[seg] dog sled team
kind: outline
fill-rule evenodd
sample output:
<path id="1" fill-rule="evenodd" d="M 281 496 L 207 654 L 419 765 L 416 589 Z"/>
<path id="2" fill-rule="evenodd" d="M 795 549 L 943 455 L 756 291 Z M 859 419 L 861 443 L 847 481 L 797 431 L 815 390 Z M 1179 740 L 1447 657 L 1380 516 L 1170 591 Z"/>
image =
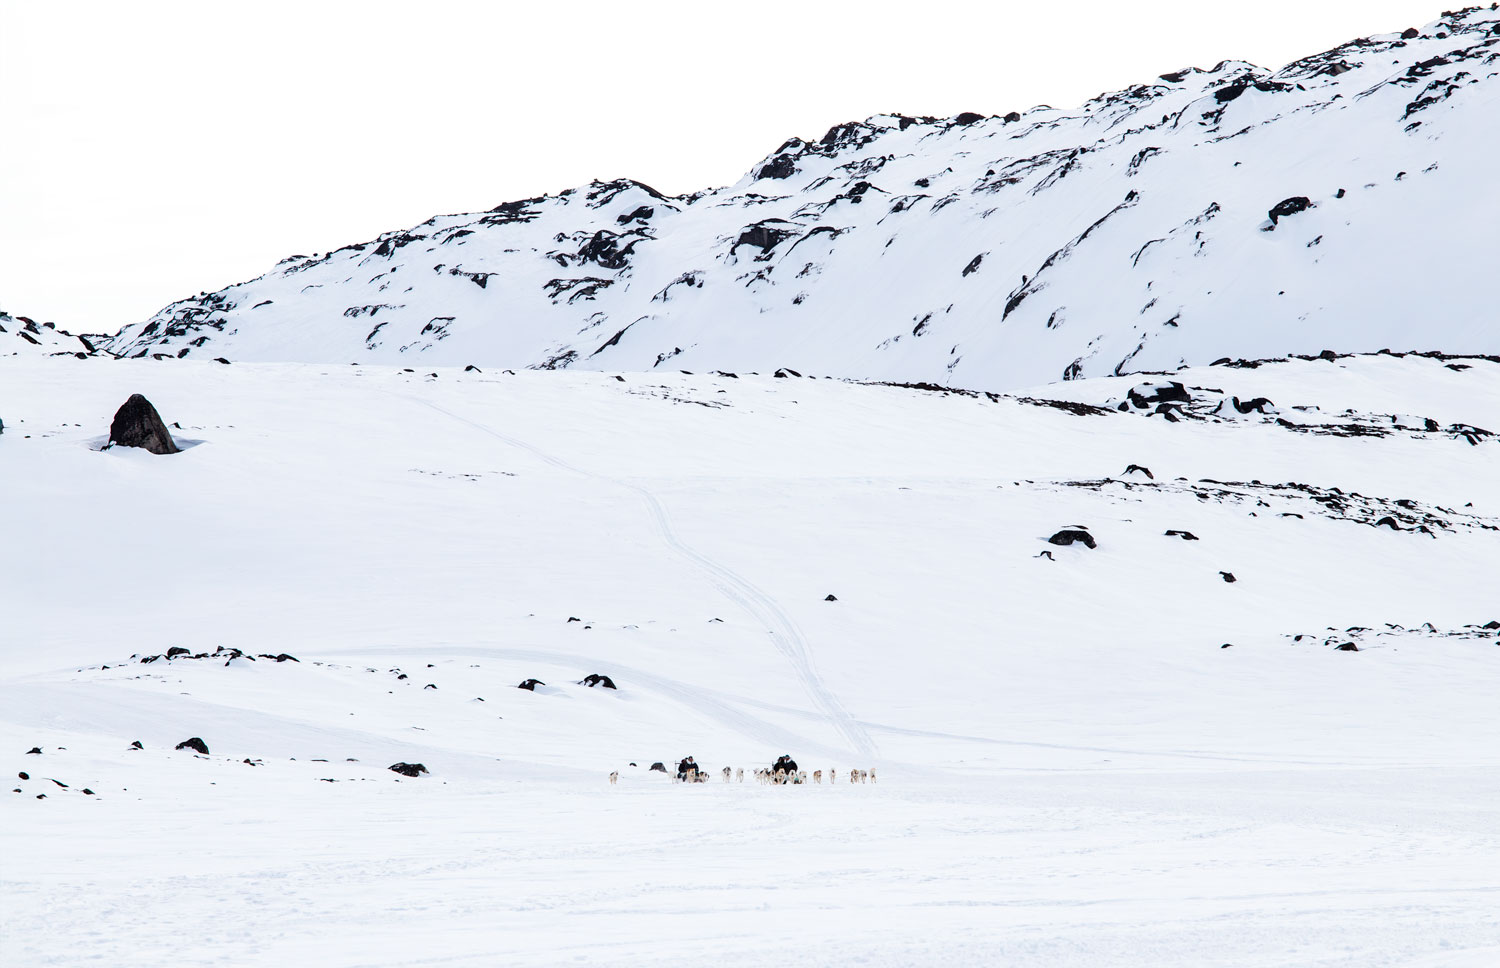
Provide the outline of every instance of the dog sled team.
<path id="1" fill-rule="evenodd" d="M 823 770 L 808 771 L 799 769 L 798 764 L 788 755 L 782 754 L 769 769 L 758 768 L 753 771 L 753 779 L 760 784 L 782 785 L 789 784 L 823 783 L 825 774 Z M 701 769 L 696 763 L 693 756 L 688 755 L 678 763 L 675 782 L 692 783 L 707 783 L 712 771 Z M 876 770 L 850 769 L 847 773 L 849 783 L 876 783 Z M 741 768 L 733 770 L 727 766 L 719 772 L 723 783 L 744 782 L 745 770 Z M 830 784 L 838 782 L 838 770 L 829 768 L 826 775 Z M 617 771 L 609 774 L 609 784 L 616 784 L 619 776 Z"/>

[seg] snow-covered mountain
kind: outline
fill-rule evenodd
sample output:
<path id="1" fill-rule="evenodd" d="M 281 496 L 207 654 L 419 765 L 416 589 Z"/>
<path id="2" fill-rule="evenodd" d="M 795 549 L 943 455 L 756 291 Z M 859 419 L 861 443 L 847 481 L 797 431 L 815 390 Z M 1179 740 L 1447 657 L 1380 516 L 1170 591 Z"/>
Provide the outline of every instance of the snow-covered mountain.
<path id="1" fill-rule="evenodd" d="M 88 337 L 76 335 L 59 329 L 51 322 L 39 322 L 29 317 L 12 315 L 0 308 L 0 355 L 56 354 L 61 353 L 90 355 L 96 352 L 95 345 Z"/>
<path id="2" fill-rule="evenodd" d="M 113 352 L 272 361 L 355 361 L 602 369 L 775 370 L 1000 388 L 1238 357 L 1382 349 L 1494 351 L 1492 263 L 1500 238 L 1500 185 L 1493 176 L 1493 138 L 1500 105 L 1500 15 L 1488 7 L 1447 14 L 1422 29 L 1363 38 L 1269 73 L 1239 61 L 1172 73 L 1069 109 L 939 119 L 886 116 L 833 127 L 818 141 L 789 140 L 729 188 L 670 198 L 627 179 L 449 216 L 331 252 L 291 256 L 259 279 L 178 302 L 108 340 Z"/>

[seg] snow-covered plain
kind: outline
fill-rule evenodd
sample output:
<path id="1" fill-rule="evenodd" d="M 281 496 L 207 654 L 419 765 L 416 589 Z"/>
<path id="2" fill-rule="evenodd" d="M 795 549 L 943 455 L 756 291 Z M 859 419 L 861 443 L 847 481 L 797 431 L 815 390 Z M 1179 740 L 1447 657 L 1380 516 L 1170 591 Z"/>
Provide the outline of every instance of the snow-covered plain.
<path id="1" fill-rule="evenodd" d="M 0 357 L 0 756 L 8 770 L 0 835 L 0 961 L 8 966 L 677 964 L 1477 966 L 1500 964 L 1500 641 L 1495 630 L 1500 444 L 1474 428 L 1500 428 L 1500 362 L 1376 355 L 1072 382 L 1012 397 L 790 378 L 151 361 Z M 692 754 L 708 769 L 763 767 L 784 751 L 838 784 L 680 786 L 646 767 Z M 111 413 L 134 391 L 148 395 L 186 449 L 170 457 L 101 446 Z M 1111 409 L 1141 383 L 1189 387 L 1179 421 Z M 218 657 L 139 660 L 172 649 L 294 655 L 298 662 Z M 1099 547 L 1048 545 L 1056 530 L 1082 525 Z M 1259 397 L 1280 413 L 1243 413 L 1212 401 Z M 878 784 L 849 785 L 849 768 L 876 768 Z M 412 780 L 385 769 L 401 760 L 431 771 Z M 613 677 L 616 692 L 577 684 L 591 672 Z M 210 755 L 173 748 L 196 735 Z"/>

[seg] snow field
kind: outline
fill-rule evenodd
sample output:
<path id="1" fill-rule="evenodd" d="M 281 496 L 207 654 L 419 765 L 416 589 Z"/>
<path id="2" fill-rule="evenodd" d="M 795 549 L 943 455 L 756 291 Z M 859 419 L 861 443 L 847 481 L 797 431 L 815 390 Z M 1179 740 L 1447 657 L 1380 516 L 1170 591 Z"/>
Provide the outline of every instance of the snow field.
<path id="1" fill-rule="evenodd" d="M 823 380 L 544 373 L 63 359 L 1 360 L 0 750 L 24 794 L 3 793 L 0 935 L 7 964 L 663 964 L 710 956 L 727 964 L 1414 965 L 1471 968 L 1500 944 L 1496 920 L 1496 634 L 1436 635 L 1494 619 L 1495 446 L 1432 434 L 1344 437 L 1297 433 L 1269 421 L 1181 422 Z M 1494 364 L 1372 358 L 1184 371 L 1171 379 L 1296 404 L 1499 425 Z M 806 769 L 878 767 L 878 786 L 677 785 L 645 768 L 692 753 L 705 768 L 764 766 L 787 751 Z M 1290 481 L 1448 509 L 1454 528 L 1432 536 L 1334 519 L 1299 492 L 1248 487 Z M 194 446 L 172 457 L 90 449 L 129 392 L 144 392 Z M 293 654 L 300 662 L 129 661 L 173 647 Z M 1346 654 L 1323 644 L 1330 627 L 1405 627 Z M 1094 405 L 1120 397 L 1139 377 L 1048 388 Z M 1198 499 L 1199 478 L 1243 483 L 1267 503 Z M 1099 548 L 1049 546 L 1048 534 L 1086 524 Z M 421 761 L 432 773 L 408 780 L 384 768 Z M 191 735 L 208 742 L 207 758 L 171 748 Z M 587 673 L 611 675 L 618 692 L 578 685 Z M 1118 478 L 1129 462 L 1152 467 L 1155 481 Z"/>

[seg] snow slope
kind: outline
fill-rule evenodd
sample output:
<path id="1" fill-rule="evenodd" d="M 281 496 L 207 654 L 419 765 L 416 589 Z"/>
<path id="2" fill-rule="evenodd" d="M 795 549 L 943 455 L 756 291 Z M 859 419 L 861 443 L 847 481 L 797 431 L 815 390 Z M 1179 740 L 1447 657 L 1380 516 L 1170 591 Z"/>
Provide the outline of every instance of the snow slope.
<path id="1" fill-rule="evenodd" d="M 28 317 L 16 317 L 0 309 L 0 354 L 13 356 L 49 353 L 93 354 L 96 350 L 94 344 L 86 337 L 78 336 L 56 328 L 55 324 L 49 322 L 39 323 Z"/>
<path id="2" fill-rule="evenodd" d="M 555 196 L 509 202 L 486 212 L 446 215 L 332 252 L 290 256 L 259 279 L 174 303 L 107 341 L 114 353 L 261 360 L 639 370 L 664 369 L 801 372 L 1006 389 L 1063 379 L 1209 363 L 1217 358 L 1396 349 L 1496 352 L 1489 265 L 1499 239 L 1500 191 L 1493 176 L 1494 118 L 1500 117 L 1500 13 L 1473 7 L 1412 30 L 1363 38 L 1270 72 L 1239 61 L 1175 72 L 1063 111 L 1044 106 L 1002 115 L 941 119 L 882 116 L 833 127 L 815 143 L 793 138 L 732 186 L 672 199 L 630 180 L 599 182 Z M 1311 206 L 1270 220 L 1271 210 L 1299 198 Z"/>
<path id="3" fill-rule="evenodd" d="M 818 379 L 57 358 L 0 358 L 0 598 L 0 756 L 10 771 L 0 832 L 0 943 L 5 965 L 458 965 L 591 963 L 876 964 L 1475 966 L 1500 952 L 1500 837 L 1492 820 L 1500 761 L 1500 631 L 1492 581 L 1500 543 L 1500 361 L 1376 355 L 1195 368 L 1171 374 L 1079 381 L 1011 396 Z M 837 785 L 676 784 L 646 767 L 691 753 L 708 768 L 765 766 L 781 752 L 841 776 Z M 112 411 L 132 392 L 146 393 L 186 447 L 174 456 L 100 447 Z M 1082 525 L 1098 547 L 1049 545 L 1053 533 Z M 878 784 L 845 783 L 853 767 L 878 769 Z M 413 780 L 385 769 L 399 760 L 429 769 Z M 591 672 L 611 676 L 617 691 L 579 684 Z M 173 748 L 201 736 L 209 755 Z"/>

